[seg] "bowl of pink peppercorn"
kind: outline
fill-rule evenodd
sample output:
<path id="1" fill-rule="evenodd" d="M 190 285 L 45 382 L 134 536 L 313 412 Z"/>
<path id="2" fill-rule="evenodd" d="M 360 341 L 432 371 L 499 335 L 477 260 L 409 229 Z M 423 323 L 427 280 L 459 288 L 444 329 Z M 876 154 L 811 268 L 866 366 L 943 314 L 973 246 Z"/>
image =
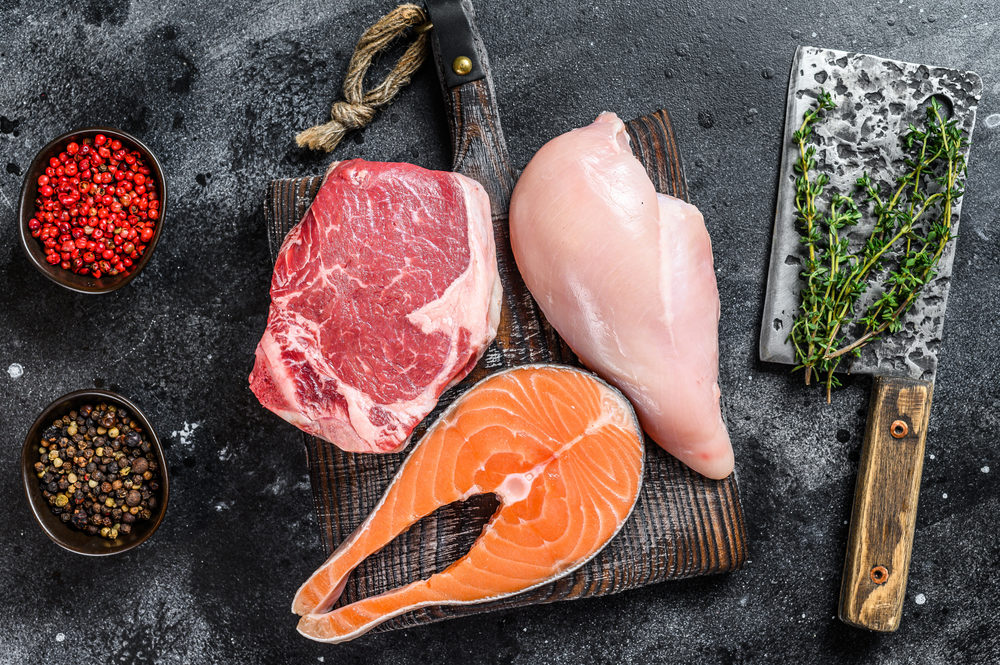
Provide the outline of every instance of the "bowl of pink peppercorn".
<path id="1" fill-rule="evenodd" d="M 77 130 L 58 137 L 41 149 L 26 173 L 20 200 L 20 230 L 23 249 L 34 266 L 48 278 L 63 287 L 81 293 L 108 293 L 124 286 L 137 276 L 149 260 L 161 234 L 166 211 L 167 193 L 162 167 L 150 149 L 135 137 L 119 130 L 98 127 Z"/>

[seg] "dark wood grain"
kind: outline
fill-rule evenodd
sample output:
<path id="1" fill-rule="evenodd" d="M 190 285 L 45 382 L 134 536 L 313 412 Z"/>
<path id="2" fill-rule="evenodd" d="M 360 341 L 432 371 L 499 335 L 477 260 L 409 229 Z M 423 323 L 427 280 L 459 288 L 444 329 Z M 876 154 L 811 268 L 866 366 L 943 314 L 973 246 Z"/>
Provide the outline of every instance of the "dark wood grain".
<path id="1" fill-rule="evenodd" d="M 849 624 L 875 631 L 888 632 L 896 630 L 900 624 L 910 561 L 928 422 L 933 390 L 932 383 L 913 379 L 876 377 L 870 402 L 866 432 L 861 454 L 841 589 L 840 618 Z"/>
<path id="2" fill-rule="evenodd" d="M 427 608 L 396 618 L 379 627 L 383 630 L 418 625 L 458 615 L 545 602 L 610 594 L 656 582 L 736 570 L 746 559 L 746 535 L 735 477 L 716 482 L 698 475 L 647 440 L 647 462 L 643 488 L 632 516 L 612 543 L 586 566 L 546 587 L 494 603 L 458 608 Z M 506 294 L 500 334 L 469 378 L 444 394 L 436 410 L 417 428 L 417 437 L 445 406 L 480 377 L 504 367 L 531 362 L 577 363 L 576 358 L 546 321 L 521 281 L 511 254 L 507 226 L 507 206 L 516 175 L 504 150 L 489 147 L 502 139 L 502 132 L 481 109 L 493 103 L 487 81 L 464 84 L 453 97 L 451 113 L 457 168 L 486 186 L 493 204 L 499 263 Z M 350 602 L 437 572 L 466 552 L 497 505 L 491 497 L 480 497 L 461 505 L 446 506 L 422 521 L 360 566 L 350 578 L 341 602 Z M 376 503 L 406 454 L 360 455 L 343 452 L 313 437 L 305 437 L 310 473 L 323 546 L 328 552 L 356 528 Z M 686 197 L 684 174 L 667 112 L 661 111 L 627 124 L 634 148 L 660 192 Z M 320 177 L 273 181 L 266 206 L 272 251 L 276 252 L 285 234 L 302 218 L 321 182 Z"/>

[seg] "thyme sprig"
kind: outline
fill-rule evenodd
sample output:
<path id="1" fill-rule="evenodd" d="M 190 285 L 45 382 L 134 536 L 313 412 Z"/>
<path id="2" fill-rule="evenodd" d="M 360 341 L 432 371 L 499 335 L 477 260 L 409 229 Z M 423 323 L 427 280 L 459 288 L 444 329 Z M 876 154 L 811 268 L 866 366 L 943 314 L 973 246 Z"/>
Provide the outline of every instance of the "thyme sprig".
<path id="1" fill-rule="evenodd" d="M 811 141 L 816 124 L 837 105 L 830 94 L 821 89 L 793 136 L 799 155 L 794 165 L 796 221 L 804 251 L 800 305 L 788 337 L 796 352 L 796 370 L 803 370 L 807 386 L 815 376 L 824 382 L 828 402 L 833 388 L 841 384 L 834 374 L 845 356 L 858 356 L 864 346 L 901 329 L 903 319 L 924 286 L 936 276 L 936 267 L 952 237 L 953 206 L 964 193 L 966 133 L 933 97 L 928 107 L 923 129 L 910 124 L 901 139 L 906 152 L 905 169 L 891 190 L 885 191 L 866 173 L 857 180 L 854 194 L 834 192 L 824 213 L 819 202 L 830 179 L 824 173 L 815 173 L 817 146 Z M 866 212 L 873 217 L 872 228 L 862 245 L 852 247 L 849 228 L 857 226 Z M 855 312 L 860 297 L 875 286 L 880 290 L 862 314 Z M 853 194 L 859 195 L 863 201 L 859 206 Z"/>

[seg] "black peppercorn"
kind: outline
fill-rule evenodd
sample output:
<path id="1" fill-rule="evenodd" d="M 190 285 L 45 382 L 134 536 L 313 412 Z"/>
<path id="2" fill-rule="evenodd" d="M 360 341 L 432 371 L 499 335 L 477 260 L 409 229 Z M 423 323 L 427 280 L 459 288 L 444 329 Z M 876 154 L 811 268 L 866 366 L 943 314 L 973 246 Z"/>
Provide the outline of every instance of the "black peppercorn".
<path id="1" fill-rule="evenodd" d="M 42 495 L 62 522 L 86 533 L 111 539 L 131 533 L 137 521 L 152 518 L 153 511 L 158 505 L 159 479 L 151 445 L 136 422 L 131 420 L 126 410 L 118 410 L 112 405 L 101 404 L 96 408 L 86 405 L 54 421 L 43 433 L 39 446 L 38 462 L 32 467 L 39 478 Z"/>
<path id="2" fill-rule="evenodd" d="M 134 474 L 142 474 L 146 472 L 149 468 L 149 464 L 148 460 L 144 457 L 137 457 L 133 462 L 131 467 Z"/>

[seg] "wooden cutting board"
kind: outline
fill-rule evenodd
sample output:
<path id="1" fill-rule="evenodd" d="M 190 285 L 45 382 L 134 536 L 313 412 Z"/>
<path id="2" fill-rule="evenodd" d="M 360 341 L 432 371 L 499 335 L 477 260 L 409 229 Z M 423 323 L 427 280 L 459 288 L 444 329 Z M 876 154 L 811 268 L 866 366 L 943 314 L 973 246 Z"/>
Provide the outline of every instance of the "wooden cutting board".
<path id="1" fill-rule="evenodd" d="M 425 624 L 451 617 L 539 603 L 605 595 L 667 580 L 732 571 L 743 565 L 747 554 L 746 535 L 735 477 L 716 482 L 696 474 L 648 440 L 644 484 L 634 512 L 615 539 L 587 565 L 553 583 L 511 598 L 472 606 L 425 608 L 397 617 L 381 625 L 377 630 L 389 630 Z M 509 242 L 508 208 L 517 173 L 511 164 L 500 123 L 485 46 L 475 25 L 471 0 L 425 0 L 433 25 L 431 36 L 438 75 L 444 91 L 454 159 L 453 170 L 479 181 L 490 197 L 504 300 L 497 338 L 468 378 L 444 394 L 435 410 L 414 432 L 415 440 L 460 393 L 492 371 L 527 363 L 561 363 L 579 365 L 578 360 L 547 322 L 518 274 Z M 467 552 L 498 504 L 491 494 L 437 510 L 359 566 L 349 578 L 339 604 L 349 603 L 433 575 Z M 321 539 L 327 554 L 348 536 L 373 509 L 407 453 L 383 455 L 346 453 L 315 437 L 304 436 Z M 633 150 L 644 165 L 658 191 L 686 199 L 688 195 L 682 164 L 668 114 L 662 111 L 627 123 Z M 288 231 L 301 220 L 319 189 L 321 176 L 272 181 L 265 206 L 272 261 Z M 471 58 L 472 67 L 464 75 L 452 68 L 457 56 Z"/>
<path id="2" fill-rule="evenodd" d="M 382 630 L 415 626 L 457 616 L 552 601 L 606 595 L 662 581 L 732 571 L 743 565 L 747 551 L 745 526 L 734 476 L 718 482 L 699 476 L 648 440 L 644 484 L 635 511 L 616 538 L 596 558 L 577 571 L 547 586 L 510 598 L 475 606 L 426 608 L 390 620 L 378 629 Z M 514 178 L 506 160 L 506 152 L 486 151 L 482 143 L 455 153 L 477 162 L 474 170 L 466 163 L 464 174 L 503 164 L 511 179 L 486 187 L 492 197 L 500 271 L 505 291 L 505 305 L 498 337 L 470 376 L 443 395 L 437 409 L 418 427 L 415 437 L 457 396 L 486 374 L 513 365 L 535 362 L 580 363 L 540 313 L 516 270 L 509 243 L 506 210 Z M 348 581 L 341 604 L 383 592 L 440 571 L 467 551 L 498 504 L 492 497 L 475 497 L 465 504 L 447 506 L 421 521 L 375 556 L 361 564 Z M 350 534 L 372 510 L 407 453 L 382 455 L 346 453 L 323 441 L 303 434 L 322 542 L 327 553 Z M 627 123 L 635 154 L 643 162 L 658 191 L 687 199 L 687 188 L 677 146 L 666 110 Z M 273 181 L 267 194 L 266 214 L 273 260 L 286 233 L 304 216 L 322 181 L 321 176 Z M 500 137 L 499 126 L 480 110 L 492 108 L 492 89 L 482 80 L 457 99 L 455 117 L 477 124 L 475 135 Z"/>

